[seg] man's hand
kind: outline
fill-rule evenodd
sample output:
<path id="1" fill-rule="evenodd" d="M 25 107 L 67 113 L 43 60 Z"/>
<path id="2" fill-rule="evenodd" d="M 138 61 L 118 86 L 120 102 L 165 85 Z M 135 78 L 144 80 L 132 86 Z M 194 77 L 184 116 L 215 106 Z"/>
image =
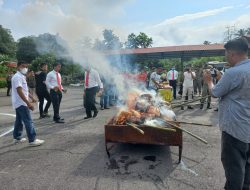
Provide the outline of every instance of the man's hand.
<path id="1" fill-rule="evenodd" d="M 209 70 L 205 70 L 203 74 L 204 81 L 207 83 L 213 82 L 212 75 L 211 77 L 211 72 Z"/>
<path id="2" fill-rule="evenodd" d="M 27 105 L 30 110 L 34 111 L 34 107 L 32 103 L 28 103 Z"/>
<path id="3" fill-rule="evenodd" d="M 63 89 L 61 90 L 65 93 L 67 93 L 67 89 Z"/>
<path id="4" fill-rule="evenodd" d="M 57 92 L 59 89 L 58 85 L 57 87 L 56 85 L 53 89 L 55 89 L 53 90 Z"/>

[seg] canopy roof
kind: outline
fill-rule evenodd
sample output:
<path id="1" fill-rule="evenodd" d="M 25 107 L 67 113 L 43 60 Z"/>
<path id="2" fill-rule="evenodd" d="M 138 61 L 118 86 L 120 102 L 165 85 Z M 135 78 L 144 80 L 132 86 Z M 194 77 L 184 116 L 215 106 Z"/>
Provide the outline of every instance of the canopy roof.
<path id="1" fill-rule="evenodd" d="M 220 56 L 224 56 L 225 53 L 224 44 L 212 44 L 208 45 L 191 45 L 173 46 L 161 47 L 149 48 L 127 49 L 117 50 L 113 50 L 105 51 L 104 54 L 109 57 L 118 56 L 136 59 L 137 60 L 154 59 L 175 58 L 181 58 L 183 59 L 195 57 L 199 57 Z"/>

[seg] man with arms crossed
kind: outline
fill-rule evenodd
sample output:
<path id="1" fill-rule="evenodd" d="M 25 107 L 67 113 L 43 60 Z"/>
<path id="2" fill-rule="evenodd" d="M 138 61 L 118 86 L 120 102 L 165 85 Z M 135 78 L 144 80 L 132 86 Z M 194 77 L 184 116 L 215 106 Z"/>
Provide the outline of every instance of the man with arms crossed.
<path id="1" fill-rule="evenodd" d="M 225 172 L 226 179 L 225 190 L 250 190 L 250 61 L 248 58 L 248 44 L 246 40 L 241 38 L 228 41 L 224 46 L 226 50 L 225 55 L 228 62 L 232 67 L 228 69 L 216 85 L 214 87 L 211 75 L 207 73 L 205 80 L 207 80 L 212 96 L 215 97 L 220 98 L 219 107 L 219 125 L 222 131 L 221 144 L 221 159 Z"/>

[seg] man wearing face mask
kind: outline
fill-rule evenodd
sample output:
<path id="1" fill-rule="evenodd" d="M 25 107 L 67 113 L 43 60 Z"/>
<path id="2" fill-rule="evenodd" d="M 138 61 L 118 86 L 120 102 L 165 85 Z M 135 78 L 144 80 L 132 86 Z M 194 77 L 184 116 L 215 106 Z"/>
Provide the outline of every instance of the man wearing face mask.
<path id="1" fill-rule="evenodd" d="M 24 123 L 26 129 L 26 133 L 28 137 L 30 147 L 31 146 L 38 146 L 44 143 L 44 140 L 42 140 L 36 139 L 36 134 L 30 112 L 30 110 L 34 111 L 34 107 L 32 104 L 29 100 L 29 92 L 26 79 L 26 75 L 28 71 L 28 64 L 24 62 L 20 61 L 19 61 L 17 65 L 17 72 L 12 78 L 12 104 L 16 111 L 16 119 L 15 121 L 13 135 L 15 144 L 18 143 L 24 142 L 27 140 L 24 138 L 22 138 L 23 124 Z M 32 96 L 31 99 L 33 99 L 34 100 Z"/>
<path id="2" fill-rule="evenodd" d="M 62 92 L 66 92 L 66 90 L 64 90 L 62 85 L 61 82 L 61 76 L 59 72 L 61 68 L 61 64 L 58 62 L 56 62 L 53 66 L 54 69 L 50 72 L 48 74 L 46 78 L 46 84 L 48 88 L 49 90 L 50 88 L 50 94 L 54 112 L 53 121 L 54 119 L 55 123 L 64 123 L 64 119 L 60 117 L 59 110 L 62 97 Z"/>

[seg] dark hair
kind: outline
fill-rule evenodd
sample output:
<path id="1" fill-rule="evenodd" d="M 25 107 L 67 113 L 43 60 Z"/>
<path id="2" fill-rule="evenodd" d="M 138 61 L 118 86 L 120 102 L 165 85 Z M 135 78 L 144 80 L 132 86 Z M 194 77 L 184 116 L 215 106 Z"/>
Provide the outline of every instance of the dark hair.
<path id="1" fill-rule="evenodd" d="M 17 66 L 19 66 L 23 64 L 28 64 L 24 61 L 18 61 Z"/>
<path id="2" fill-rule="evenodd" d="M 40 68 L 41 68 L 45 65 L 47 65 L 47 63 L 43 62 L 40 64 Z"/>
<path id="3" fill-rule="evenodd" d="M 56 61 L 53 65 L 53 69 L 54 68 L 57 66 L 62 64 L 58 62 L 57 63 Z"/>
<path id="4" fill-rule="evenodd" d="M 232 40 L 231 40 L 227 42 L 224 46 L 225 49 L 227 50 L 231 50 L 236 51 L 240 53 L 247 53 L 248 51 L 248 41 L 244 38 L 237 38 Z"/>

